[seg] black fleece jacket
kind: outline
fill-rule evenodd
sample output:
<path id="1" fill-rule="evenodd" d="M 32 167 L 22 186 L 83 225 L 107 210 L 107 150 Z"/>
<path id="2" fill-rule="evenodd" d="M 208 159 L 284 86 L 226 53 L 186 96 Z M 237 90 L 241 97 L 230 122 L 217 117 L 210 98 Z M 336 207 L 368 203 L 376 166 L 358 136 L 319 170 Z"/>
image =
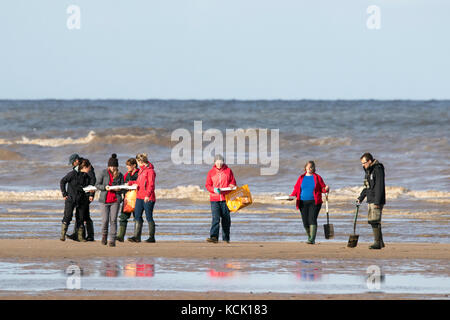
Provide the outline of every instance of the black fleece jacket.
<path id="1" fill-rule="evenodd" d="M 60 189 L 63 197 L 67 196 L 69 201 L 71 201 L 78 204 L 80 200 L 88 200 L 88 197 L 84 191 L 83 188 L 90 185 L 91 179 L 89 175 L 83 172 L 80 172 L 73 170 L 60 180 Z M 65 188 L 67 184 L 67 189 Z"/>
<path id="2" fill-rule="evenodd" d="M 365 172 L 364 187 L 358 199 L 361 203 L 367 196 L 367 202 L 372 203 L 376 205 L 383 205 L 386 203 L 385 188 L 385 177 L 384 166 L 375 159 L 373 163 Z"/>

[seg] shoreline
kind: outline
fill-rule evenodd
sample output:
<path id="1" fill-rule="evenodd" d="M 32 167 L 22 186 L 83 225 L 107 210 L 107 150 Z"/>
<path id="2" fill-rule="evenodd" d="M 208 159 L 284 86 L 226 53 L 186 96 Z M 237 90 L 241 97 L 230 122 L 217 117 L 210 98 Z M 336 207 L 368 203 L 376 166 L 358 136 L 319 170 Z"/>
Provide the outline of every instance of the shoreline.
<path id="1" fill-rule="evenodd" d="M 82 243 L 69 240 L 63 242 L 57 239 L 0 239 L 0 259 L 12 258 L 49 259 L 116 257 L 153 257 L 210 259 L 222 258 L 245 259 L 302 259 L 306 258 L 339 259 L 417 259 L 450 260 L 450 244 L 438 243 L 386 243 L 386 247 L 380 250 L 368 250 L 369 242 L 358 242 L 357 248 L 347 248 L 347 242 L 334 243 L 319 242 L 314 245 L 309 245 L 303 242 L 232 242 L 228 244 L 222 241 L 217 244 L 197 241 L 158 241 L 154 243 L 131 243 L 127 241 L 123 243 L 116 242 L 116 247 L 103 246 L 99 241 Z"/>

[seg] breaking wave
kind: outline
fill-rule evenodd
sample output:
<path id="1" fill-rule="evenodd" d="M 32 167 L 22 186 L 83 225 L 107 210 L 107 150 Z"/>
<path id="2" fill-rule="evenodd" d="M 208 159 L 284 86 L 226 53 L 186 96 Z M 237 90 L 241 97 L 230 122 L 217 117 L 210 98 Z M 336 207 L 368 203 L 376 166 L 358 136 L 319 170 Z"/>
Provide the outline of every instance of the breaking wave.
<path id="1" fill-rule="evenodd" d="M 401 197 L 412 199 L 443 203 L 450 203 L 450 192 L 431 190 L 422 191 L 412 190 L 402 187 L 395 186 L 386 188 L 387 199 L 397 199 Z M 197 185 L 187 185 L 173 188 L 162 189 L 155 189 L 156 199 L 186 199 L 192 201 L 200 201 L 205 202 L 209 201 L 209 192 Z M 63 200 L 59 189 L 50 190 L 46 190 L 28 191 L 0 191 L 0 202 L 36 201 L 43 200 Z M 362 187 L 346 187 L 330 191 L 329 198 L 330 201 L 343 202 L 354 201 L 361 191 Z M 254 203 L 269 204 L 275 205 L 293 203 L 289 201 L 278 201 L 274 200 L 275 196 L 283 195 L 280 193 L 255 193 L 252 195 Z"/>

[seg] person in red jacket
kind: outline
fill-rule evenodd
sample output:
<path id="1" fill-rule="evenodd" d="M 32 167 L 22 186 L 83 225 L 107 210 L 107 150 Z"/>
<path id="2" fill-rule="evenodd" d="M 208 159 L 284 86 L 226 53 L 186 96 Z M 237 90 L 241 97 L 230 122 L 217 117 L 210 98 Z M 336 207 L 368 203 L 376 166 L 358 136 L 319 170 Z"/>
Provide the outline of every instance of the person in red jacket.
<path id="1" fill-rule="evenodd" d="M 230 213 L 225 200 L 225 195 L 230 191 L 222 191 L 219 189 L 229 187 L 233 188 L 237 185 L 232 171 L 224 162 L 222 155 L 216 155 L 214 159 L 214 165 L 208 173 L 205 186 L 210 193 L 210 197 L 212 216 L 212 223 L 210 231 L 210 237 L 206 239 L 209 242 L 218 243 L 220 219 L 222 226 L 222 232 L 223 240 L 229 243 L 230 239 L 230 232 L 231 220 Z"/>
<path id="2" fill-rule="evenodd" d="M 143 221 L 142 216 L 143 211 L 145 210 L 146 217 L 149 227 L 149 237 L 145 242 L 151 243 L 155 243 L 155 223 L 153 219 L 153 211 L 156 200 L 155 193 L 155 179 L 156 175 L 154 170 L 154 166 L 148 160 L 147 154 L 141 153 L 135 157 L 140 168 L 137 180 L 128 182 L 128 185 L 137 185 L 137 193 L 135 209 L 134 213 L 135 223 L 134 236 L 127 239 L 132 242 L 141 242 L 141 237 Z"/>
<path id="3" fill-rule="evenodd" d="M 296 196 L 296 205 L 297 209 L 300 209 L 303 224 L 308 236 L 307 244 L 314 244 L 317 230 L 317 218 L 321 208 L 322 202 L 322 193 L 326 193 L 329 192 L 329 186 L 326 186 L 321 176 L 315 173 L 316 169 L 314 161 L 308 161 L 304 168 L 305 172 L 299 177 L 290 196 Z"/>

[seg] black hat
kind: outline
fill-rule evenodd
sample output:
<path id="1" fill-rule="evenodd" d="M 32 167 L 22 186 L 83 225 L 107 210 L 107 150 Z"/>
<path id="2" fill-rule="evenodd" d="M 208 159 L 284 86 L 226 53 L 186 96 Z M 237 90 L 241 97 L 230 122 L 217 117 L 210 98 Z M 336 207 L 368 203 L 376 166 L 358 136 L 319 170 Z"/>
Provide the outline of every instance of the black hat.
<path id="1" fill-rule="evenodd" d="M 115 153 L 111 155 L 111 157 L 108 161 L 108 167 L 117 167 L 119 166 L 118 163 L 117 155 Z"/>
<path id="2" fill-rule="evenodd" d="M 72 154 L 69 158 L 69 165 L 72 165 L 76 160 L 80 159 L 80 156 L 77 154 Z"/>

